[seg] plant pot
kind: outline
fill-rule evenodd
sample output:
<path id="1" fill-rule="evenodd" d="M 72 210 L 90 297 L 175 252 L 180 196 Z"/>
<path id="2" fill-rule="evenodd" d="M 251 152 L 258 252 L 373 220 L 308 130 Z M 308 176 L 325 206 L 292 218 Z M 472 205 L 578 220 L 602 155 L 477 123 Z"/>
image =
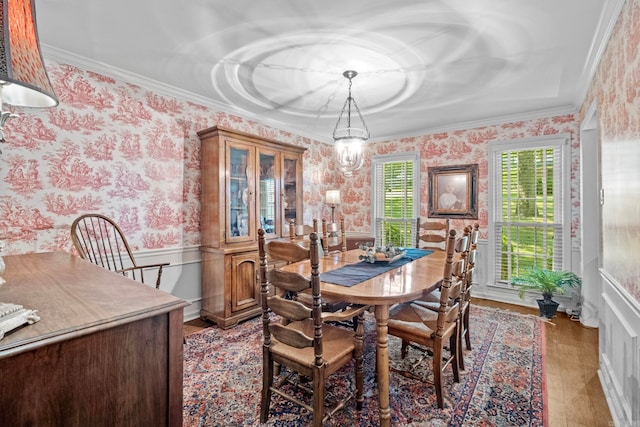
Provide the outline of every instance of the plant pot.
<path id="1" fill-rule="evenodd" d="M 547 298 L 542 299 L 538 299 L 537 301 L 539 308 L 540 315 L 548 319 L 553 318 L 556 314 L 559 303 Z"/>

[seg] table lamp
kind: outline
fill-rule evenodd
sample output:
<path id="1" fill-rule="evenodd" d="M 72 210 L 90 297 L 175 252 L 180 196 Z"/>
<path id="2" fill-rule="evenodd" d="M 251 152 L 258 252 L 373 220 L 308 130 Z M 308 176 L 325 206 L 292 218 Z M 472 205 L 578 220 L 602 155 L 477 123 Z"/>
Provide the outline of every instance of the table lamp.
<path id="1" fill-rule="evenodd" d="M 338 190 L 328 190 L 327 192 L 326 190 L 325 202 L 330 206 L 332 211 L 331 218 L 331 223 L 335 223 L 335 207 L 341 203 L 340 198 L 340 191 Z"/>
<path id="2" fill-rule="evenodd" d="M 5 133 L 4 126 L 9 119 L 17 116 L 10 111 L 3 111 L 3 102 L 16 106 L 39 108 L 52 107 L 59 103 L 47 74 L 41 54 L 36 26 L 35 5 L 35 0 L 3 0 L 0 9 L 0 143 L 5 143 Z M 4 303 L 0 300 L 0 340 L 4 337 L 5 333 L 26 323 L 31 324 L 41 319 L 35 314 L 36 310 L 25 309 L 22 305 L 10 303 Z M 0 285 L 6 282 L 3 276 L 5 268 L 5 264 L 0 253 Z M 0 240 L 0 252 L 4 247 L 4 242 Z"/>

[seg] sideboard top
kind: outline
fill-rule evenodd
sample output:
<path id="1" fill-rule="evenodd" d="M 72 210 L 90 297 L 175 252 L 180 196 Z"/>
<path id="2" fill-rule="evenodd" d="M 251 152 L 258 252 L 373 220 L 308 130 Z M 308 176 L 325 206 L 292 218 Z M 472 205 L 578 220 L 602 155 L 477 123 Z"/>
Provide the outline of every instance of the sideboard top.
<path id="1" fill-rule="evenodd" d="M 184 307 L 189 303 L 170 294 L 112 272 L 66 252 L 51 252 L 4 256 L 6 267 L 4 275 L 6 283 L 0 287 L 0 301 L 21 305 L 28 309 L 36 310 L 41 321 L 10 331 L 0 342 L 0 358 L 36 348 L 55 342 L 91 333 Z"/>

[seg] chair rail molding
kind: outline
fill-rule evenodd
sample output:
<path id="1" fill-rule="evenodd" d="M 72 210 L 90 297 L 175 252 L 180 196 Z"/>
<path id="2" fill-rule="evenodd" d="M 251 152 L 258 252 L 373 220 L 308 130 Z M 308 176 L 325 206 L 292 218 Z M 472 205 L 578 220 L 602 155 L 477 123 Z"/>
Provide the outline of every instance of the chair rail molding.
<path id="1" fill-rule="evenodd" d="M 201 288 L 201 254 L 198 246 L 187 246 L 174 248 L 146 250 L 134 253 L 136 259 L 143 263 L 170 262 L 170 265 L 164 268 L 160 290 L 173 294 L 173 295 L 191 303 L 183 309 L 185 321 L 196 319 L 200 316 Z"/>
<path id="2" fill-rule="evenodd" d="M 640 424 L 640 338 L 640 304 L 612 277 L 604 269 L 600 270 L 603 281 L 602 300 L 600 310 L 599 344 L 600 366 L 598 373 L 611 413 L 614 425 L 634 426 Z"/>

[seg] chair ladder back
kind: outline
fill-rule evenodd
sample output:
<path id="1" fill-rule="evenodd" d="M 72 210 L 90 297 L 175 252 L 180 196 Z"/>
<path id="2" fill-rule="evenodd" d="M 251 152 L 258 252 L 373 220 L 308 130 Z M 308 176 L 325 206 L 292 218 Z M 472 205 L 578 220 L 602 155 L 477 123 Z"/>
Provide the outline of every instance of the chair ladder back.
<path id="1" fill-rule="evenodd" d="M 260 274 L 260 282 L 262 315 L 264 347 L 265 349 L 271 346 L 271 336 L 269 330 L 270 316 L 269 311 L 268 298 L 270 295 L 269 282 L 267 278 L 268 264 L 265 246 L 264 229 L 260 228 L 258 231 L 259 266 Z"/>
<path id="2" fill-rule="evenodd" d="M 89 214 L 81 216 L 74 221 L 72 225 L 72 241 L 76 249 L 81 257 L 95 264 L 112 271 L 121 273 L 125 276 L 124 270 L 127 266 L 122 254 L 126 254 L 129 263 L 131 267 L 136 267 L 134 257 L 121 229 L 114 221 L 107 217 L 99 214 Z"/>
<path id="3" fill-rule="evenodd" d="M 477 256 L 477 249 L 475 245 L 472 245 L 469 251 L 467 258 L 467 265 L 465 277 L 465 287 L 468 288 L 472 286 L 473 280 L 473 274 L 475 267 Z"/>
<path id="4" fill-rule="evenodd" d="M 272 269 L 267 272 L 267 279 L 271 284 L 276 284 L 279 289 L 288 291 L 294 293 L 302 292 L 304 290 L 310 288 L 311 285 L 309 279 L 298 273 L 284 271 L 279 269 Z"/>
<path id="5" fill-rule="evenodd" d="M 322 247 L 325 254 L 328 252 L 328 236 L 327 221 L 326 219 L 322 219 Z"/>
<path id="6" fill-rule="evenodd" d="M 298 228 L 295 224 L 293 219 L 290 220 L 289 225 L 289 233 L 290 241 L 296 241 L 300 238 L 304 236 L 309 235 L 313 232 L 318 232 L 318 220 L 314 218 L 312 226 L 305 224 L 302 225 L 302 233 L 298 233 Z"/>
<path id="7" fill-rule="evenodd" d="M 338 251 L 343 252 L 347 251 L 347 243 L 345 223 L 344 218 L 340 218 L 340 237 L 330 236 L 333 234 L 338 232 L 338 225 L 335 223 L 327 223 L 326 219 L 322 219 L 322 247 L 325 254 L 334 251 Z"/>
<path id="8" fill-rule="evenodd" d="M 436 221 L 421 221 L 420 216 L 416 220 L 416 237 L 415 248 L 430 248 L 442 250 L 445 249 L 449 231 L 450 229 L 450 222 L 448 218 L 444 222 Z M 422 246 L 421 243 L 427 244 Z"/>
<path id="9" fill-rule="evenodd" d="M 122 230 L 112 219 L 100 214 L 84 214 L 74 220 L 71 226 L 71 237 L 73 245 L 81 258 L 114 272 L 141 282 L 145 283 L 144 270 L 153 269 L 157 271 L 155 287 L 159 289 L 164 267 L 171 263 L 165 262 L 142 265 L 138 264 Z"/>
<path id="10" fill-rule="evenodd" d="M 461 258 L 464 262 L 462 266 L 462 271 L 454 272 L 454 276 L 457 276 L 459 280 L 463 281 L 466 276 L 468 267 L 468 259 L 470 248 L 470 239 L 471 227 L 467 225 L 463 230 L 463 235 L 456 241 L 455 252 L 459 253 Z"/>
<path id="11" fill-rule="evenodd" d="M 266 345 L 271 344 L 271 334 L 277 340 L 287 345 L 297 348 L 316 346 L 315 354 L 322 358 L 322 349 L 321 345 L 322 333 L 322 325 L 321 313 L 316 311 L 316 306 L 319 307 L 320 291 L 320 284 L 318 268 L 317 239 L 317 234 L 312 233 L 309 253 L 311 254 L 311 280 L 298 273 L 274 269 L 267 270 L 266 247 L 263 228 L 258 230 L 261 288 L 263 315 L 263 331 Z M 314 304 L 311 308 L 289 297 L 310 288 L 311 286 Z M 296 328 L 291 327 L 291 322 L 300 322 L 304 323 L 309 319 L 313 320 L 313 331 L 308 331 L 304 327 Z M 269 315 L 271 311 L 286 321 L 277 324 Z M 282 243 L 303 249 L 295 244 L 274 241 L 267 244 Z M 270 285 L 275 289 L 271 294 Z M 289 295 L 285 298 L 279 295 Z M 313 260 L 315 256 L 315 264 Z"/>
<path id="12" fill-rule="evenodd" d="M 477 223 L 475 223 L 472 228 L 472 230 L 470 236 L 470 241 L 471 245 L 477 245 L 479 238 L 479 224 Z"/>
<path id="13" fill-rule="evenodd" d="M 460 307 L 463 285 L 464 266 L 465 262 L 463 259 L 454 260 L 453 267 L 454 273 L 451 278 L 451 283 L 448 290 L 447 301 L 447 310 L 445 318 L 445 323 L 451 322 L 458 316 Z M 458 276 L 457 272 L 461 272 Z"/>
<path id="14" fill-rule="evenodd" d="M 477 254 L 477 245 L 479 237 L 479 223 L 474 223 L 470 236 L 470 246 L 468 259 L 469 265 L 468 269 L 470 273 L 468 276 L 469 286 L 472 282 L 472 274 L 475 267 Z"/>
<path id="15" fill-rule="evenodd" d="M 321 290 L 319 266 L 319 237 L 317 233 L 312 233 L 310 236 L 311 241 L 310 250 L 311 276 L 311 286 L 313 299 L 312 308 L 312 312 L 314 328 L 314 346 L 315 364 L 318 368 L 324 364 L 323 355 L 323 345 L 322 338 L 323 334 L 322 327 L 323 324 L 322 313 Z"/>
<path id="16" fill-rule="evenodd" d="M 290 241 L 292 241 L 292 242 L 296 240 L 295 225 L 295 221 L 294 219 L 290 219 L 289 222 L 289 233 Z"/>
<path id="17" fill-rule="evenodd" d="M 301 261 L 309 258 L 309 250 L 294 242 L 286 242 L 275 240 L 265 243 L 264 249 L 268 258 L 272 262 L 276 262 L 281 261 L 287 263 L 287 264 Z"/>
<path id="18" fill-rule="evenodd" d="M 477 245 L 479 234 L 479 224 L 475 223 L 471 229 L 469 240 L 469 246 L 466 263 L 467 262 L 466 270 L 464 275 L 463 292 L 463 297 L 466 301 L 470 300 L 470 290 L 473 284 L 473 275 L 475 268 L 477 256 Z"/>
<path id="19" fill-rule="evenodd" d="M 451 305 L 450 295 L 451 291 L 456 291 L 456 283 L 452 282 L 454 267 L 453 257 L 456 240 L 456 231 L 452 229 L 449 232 L 446 244 L 446 257 L 443 274 L 443 278 L 441 282 L 440 291 L 440 306 L 438 310 L 438 314 L 436 324 L 436 335 L 442 335 L 446 323 L 451 317 L 451 311 L 454 309 L 457 317 L 457 302 Z M 457 265 L 461 260 L 456 260 Z M 456 270 L 461 267 L 456 266 Z"/>

